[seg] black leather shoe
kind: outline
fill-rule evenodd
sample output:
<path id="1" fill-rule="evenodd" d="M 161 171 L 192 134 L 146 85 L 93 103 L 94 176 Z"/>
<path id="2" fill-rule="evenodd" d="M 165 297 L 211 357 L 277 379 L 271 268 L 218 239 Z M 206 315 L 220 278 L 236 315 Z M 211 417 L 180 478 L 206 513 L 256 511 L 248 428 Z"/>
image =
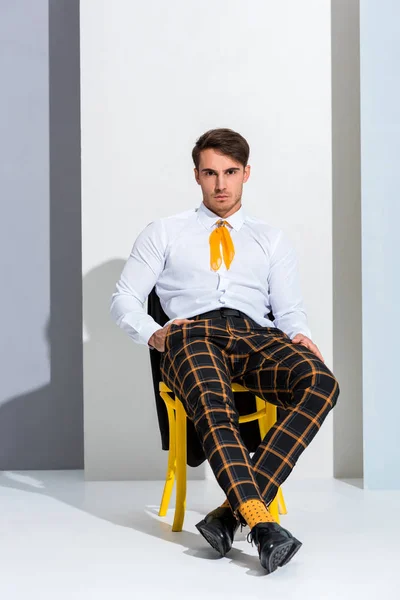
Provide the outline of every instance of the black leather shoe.
<path id="1" fill-rule="evenodd" d="M 261 565 L 270 574 L 278 568 L 287 564 L 300 548 L 302 543 L 298 540 L 287 530 L 281 527 L 278 523 L 270 522 L 258 524 L 252 529 L 248 536 L 249 541 L 256 544 L 259 553 Z"/>
<path id="2" fill-rule="evenodd" d="M 202 521 L 195 525 L 198 530 L 212 547 L 219 552 L 222 557 L 231 549 L 233 542 L 234 536 L 240 524 L 229 507 L 220 507 L 210 512 Z"/>

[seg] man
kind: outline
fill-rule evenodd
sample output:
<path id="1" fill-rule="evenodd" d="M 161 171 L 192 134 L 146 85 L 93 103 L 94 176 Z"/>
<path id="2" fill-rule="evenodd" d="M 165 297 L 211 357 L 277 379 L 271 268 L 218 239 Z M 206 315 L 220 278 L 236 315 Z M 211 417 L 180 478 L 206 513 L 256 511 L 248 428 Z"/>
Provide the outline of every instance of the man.
<path id="1" fill-rule="evenodd" d="M 164 381 L 181 399 L 198 435 L 208 461 L 226 497 L 224 504 L 207 515 L 197 526 L 204 538 L 223 556 L 229 551 L 240 522 L 250 527 L 250 540 L 256 543 L 262 565 L 269 573 L 288 563 L 302 543 L 273 520 L 268 508 L 279 487 L 291 472 L 299 456 L 315 436 L 339 396 L 339 386 L 311 338 L 301 297 L 295 253 L 282 232 L 245 213 L 242 207 L 242 189 L 250 174 L 248 143 L 240 134 L 228 129 L 216 129 L 207 132 L 199 138 L 193 150 L 195 179 L 202 189 L 203 201 L 199 208 L 152 222 L 138 236 L 112 298 L 111 313 L 117 324 L 137 342 L 146 344 L 162 353 L 161 370 Z M 241 437 L 231 387 L 233 381 L 282 408 L 278 421 L 265 437 L 251 459 Z M 171 318 L 163 328 L 146 313 L 143 305 L 154 284 L 164 312 Z M 272 311 L 274 320 L 268 318 Z"/>

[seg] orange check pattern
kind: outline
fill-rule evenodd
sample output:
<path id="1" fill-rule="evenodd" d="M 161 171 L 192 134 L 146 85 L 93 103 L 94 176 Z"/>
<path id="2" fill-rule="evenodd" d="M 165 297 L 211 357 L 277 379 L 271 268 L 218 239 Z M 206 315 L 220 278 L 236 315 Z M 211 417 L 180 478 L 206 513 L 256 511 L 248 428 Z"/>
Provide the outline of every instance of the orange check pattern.
<path id="1" fill-rule="evenodd" d="M 279 329 L 262 327 L 249 318 L 227 316 L 209 319 L 194 318 L 195 322 L 182 325 L 172 324 L 167 332 L 166 347 L 161 359 L 162 379 L 182 401 L 188 416 L 193 422 L 207 458 L 219 484 L 224 491 L 234 512 L 241 504 L 252 499 L 261 499 L 267 506 L 274 499 L 279 487 L 287 478 L 301 454 L 317 433 L 327 415 L 336 403 L 339 393 L 339 385 L 331 371 L 308 349 L 292 342 L 288 336 Z M 281 408 L 280 417 L 261 442 L 254 455 L 250 456 L 240 436 L 237 413 L 233 400 L 231 382 L 239 383 L 257 395 Z"/>

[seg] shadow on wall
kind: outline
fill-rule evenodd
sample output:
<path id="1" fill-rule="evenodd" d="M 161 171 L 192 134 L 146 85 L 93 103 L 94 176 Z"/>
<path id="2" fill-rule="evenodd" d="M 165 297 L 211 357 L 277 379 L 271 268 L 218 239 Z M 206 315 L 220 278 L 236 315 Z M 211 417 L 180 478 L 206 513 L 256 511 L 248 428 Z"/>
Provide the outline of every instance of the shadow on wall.
<path id="1" fill-rule="evenodd" d="M 93 269 L 83 278 L 83 319 L 87 337 L 83 347 L 86 431 L 85 440 L 85 468 L 89 479 L 164 479 L 167 453 L 162 452 L 150 375 L 150 362 L 147 348 L 134 343 L 112 320 L 109 313 L 110 299 L 124 264 L 124 260 L 112 260 Z M 48 358 L 51 363 L 51 381 L 46 385 L 7 400 L 0 406 L 0 470 L 83 469 L 84 444 L 81 367 L 76 375 L 78 386 L 73 382 L 72 390 L 79 386 L 79 392 L 69 394 L 60 389 L 60 384 L 70 386 L 58 372 L 63 366 L 59 364 L 57 344 L 62 343 L 57 332 L 57 324 L 49 320 L 44 331 L 48 349 Z M 73 323 L 69 331 L 64 328 L 64 335 L 82 335 L 82 330 Z M 57 310 L 52 310 L 53 319 L 57 319 Z M 64 365 L 65 370 L 71 370 L 71 365 Z M 75 362 L 77 357 L 70 356 L 70 361 Z"/>
<path id="2" fill-rule="evenodd" d="M 115 323 L 109 314 L 110 300 L 125 263 L 122 259 L 114 259 L 92 269 L 83 277 L 83 319 L 85 340 L 83 350 L 84 380 L 85 448 L 85 475 L 88 480 L 107 479 L 164 479 L 167 455 L 162 451 L 152 387 L 149 353 L 145 346 L 135 344 Z"/>
<path id="3" fill-rule="evenodd" d="M 112 320 L 109 311 L 110 299 L 125 263 L 123 259 L 115 259 L 98 266 L 88 272 L 83 279 L 83 318 L 85 333 L 83 348 L 84 385 L 85 473 L 88 480 L 164 479 L 168 452 L 162 452 L 152 384 L 149 351 L 145 346 L 135 344 Z M 57 364 L 57 344 L 63 343 L 61 339 L 52 340 L 51 328 L 48 323 L 45 332 L 52 364 L 52 381 L 47 385 L 8 400 L 0 406 L 0 470 L 83 469 L 82 393 L 79 373 L 71 388 L 77 393 L 60 393 L 54 380 L 53 362 Z M 204 478 L 204 468 L 187 469 L 190 478 Z M 71 324 L 71 332 L 64 331 L 64 335 L 82 335 Z M 70 356 L 72 362 L 77 358 Z"/>
<path id="4" fill-rule="evenodd" d="M 108 479 L 112 480 L 137 479 L 164 480 L 168 453 L 161 450 L 161 442 L 156 411 L 151 373 L 149 352 L 146 346 L 134 343 L 113 321 L 109 312 L 110 300 L 125 263 L 122 259 L 114 259 L 96 267 L 87 273 L 83 280 L 83 321 L 87 336 L 84 346 L 85 447 L 85 475 L 88 480 Z M 204 478 L 204 467 L 188 470 L 189 478 Z"/>
<path id="5" fill-rule="evenodd" d="M 83 447 L 81 370 L 68 388 L 71 393 L 60 393 L 59 382 L 54 376 L 53 361 L 53 350 L 55 345 L 49 320 L 44 331 L 48 349 L 48 358 L 52 365 L 50 383 L 7 400 L 0 405 L 0 470 L 25 469 L 71 469 L 82 468 Z"/>

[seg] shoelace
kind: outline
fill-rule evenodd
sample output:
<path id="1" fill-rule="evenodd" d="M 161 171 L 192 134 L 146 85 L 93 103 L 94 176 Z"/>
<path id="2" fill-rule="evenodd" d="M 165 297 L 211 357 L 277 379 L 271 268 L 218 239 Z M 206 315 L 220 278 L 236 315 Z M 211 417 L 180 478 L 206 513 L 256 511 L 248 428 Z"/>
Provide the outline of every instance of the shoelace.
<path id="1" fill-rule="evenodd" d="M 240 525 L 240 533 L 242 533 L 243 529 L 243 528 L 247 526 L 247 524 L 244 520 L 242 516 L 240 515 L 239 511 L 236 511 L 232 514 L 234 514 L 234 516 L 239 523 Z"/>
<path id="2" fill-rule="evenodd" d="M 253 531 L 253 530 L 248 533 L 247 537 L 247 541 L 253 546 L 253 542 L 258 548 L 259 544 L 259 536 L 263 534 L 264 533 L 269 533 L 268 529 L 266 528 L 259 527 L 257 530 Z"/>

